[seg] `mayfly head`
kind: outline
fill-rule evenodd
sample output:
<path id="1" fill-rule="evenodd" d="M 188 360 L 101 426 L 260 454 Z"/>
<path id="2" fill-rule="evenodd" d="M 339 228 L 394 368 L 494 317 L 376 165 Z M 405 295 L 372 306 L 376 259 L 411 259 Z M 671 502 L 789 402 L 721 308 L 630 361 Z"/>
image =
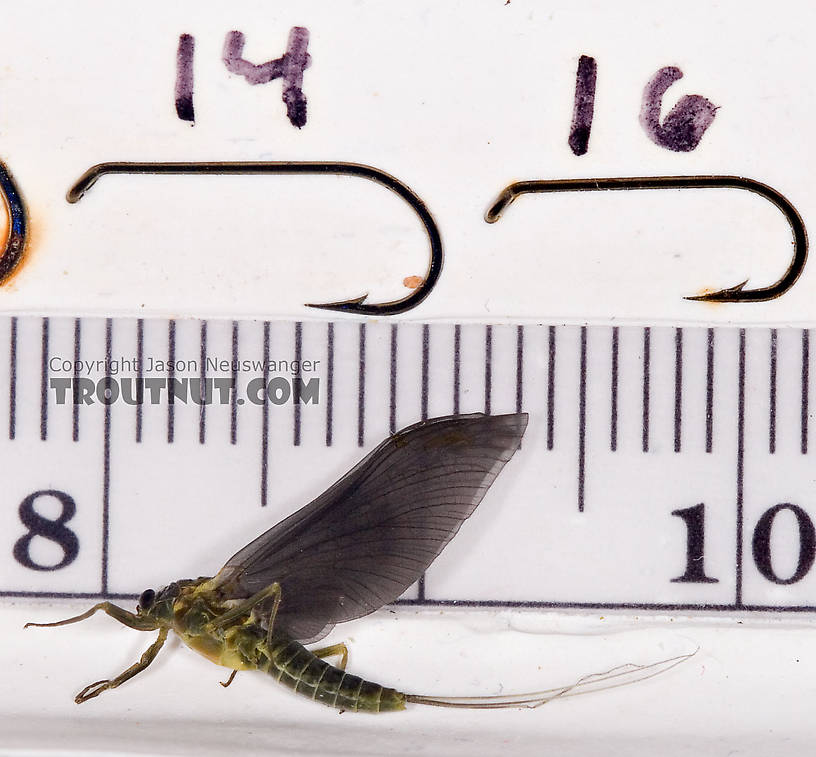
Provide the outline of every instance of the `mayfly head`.
<path id="1" fill-rule="evenodd" d="M 174 582 L 157 591 L 151 588 L 144 590 L 139 597 L 137 607 L 137 615 L 143 618 L 149 618 L 162 625 L 172 621 L 175 602 L 179 595 L 183 584 L 188 582 Z"/>
<path id="2" fill-rule="evenodd" d="M 147 589 L 140 595 L 137 606 L 137 614 L 148 614 L 152 608 L 154 604 L 156 594 L 153 589 Z"/>

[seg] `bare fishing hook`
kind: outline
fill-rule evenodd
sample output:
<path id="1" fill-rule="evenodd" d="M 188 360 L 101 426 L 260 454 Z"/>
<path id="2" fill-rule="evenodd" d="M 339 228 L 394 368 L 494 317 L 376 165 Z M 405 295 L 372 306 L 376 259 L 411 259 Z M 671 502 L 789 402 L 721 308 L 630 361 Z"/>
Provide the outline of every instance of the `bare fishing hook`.
<path id="1" fill-rule="evenodd" d="M 806 229 L 800 214 L 789 200 L 774 188 L 752 179 L 736 176 L 709 175 L 701 176 L 620 177 L 616 178 L 537 180 L 515 182 L 507 186 L 497 197 L 485 214 L 485 222 L 495 223 L 502 215 L 507 206 L 522 194 L 537 193 L 619 190 L 730 188 L 750 191 L 768 200 L 780 210 L 790 225 L 793 237 L 793 255 L 789 266 L 783 276 L 771 285 L 753 289 L 745 289 L 747 280 L 733 286 L 699 295 L 684 297 L 689 300 L 713 302 L 755 302 L 768 301 L 782 296 L 793 286 L 803 271 L 807 259 L 808 245 Z"/>
<path id="2" fill-rule="evenodd" d="M 7 236 L 0 261 L 0 284 L 9 278 L 21 261 L 25 248 L 27 232 L 27 222 L 25 209 L 18 189 L 10 173 L 4 164 L 0 161 L 0 190 L 4 198 L 9 220 L 9 227 Z"/>
<path id="3" fill-rule="evenodd" d="M 412 208 L 422 223 L 430 243 L 430 258 L 427 271 L 420 285 L 406 297 L 383 303 L 366 303 L 367 294 L 341 301 L 315 304 L 307 303 L 307 307 L 364 315 L 392 315 L 405 312 L 417 306 L 428 296 L 438 280 L 443 265 L 443 249 L 439 230 L 431 214 L 419 196 L 405 184 L 393 176 L 379 169 L 363 164 L 339 162 L 260 162 L 108 162 L 95 165 L 88 169 L 68 191 L 66 197 L 69 203 L 77 203 L 99 178 L 107 174 L 196 174 L 200 175 L 249 174 L 309 174 L 350 176 L 367 179 L 383 186 L 396 194 Z"/>

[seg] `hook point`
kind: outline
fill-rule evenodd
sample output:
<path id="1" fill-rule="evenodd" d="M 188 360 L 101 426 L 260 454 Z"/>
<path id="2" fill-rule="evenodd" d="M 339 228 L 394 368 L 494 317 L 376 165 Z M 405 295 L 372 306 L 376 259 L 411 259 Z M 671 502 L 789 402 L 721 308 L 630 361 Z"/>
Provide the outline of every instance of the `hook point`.
<path id="1" fill-rule="evenodd" d="M 346 300 L 327 303 L 306 303 L 305 306 L 311 308 L 328 310 L 340 312 L 360 312 L 360 307 L 368 297 L 368 292 L 358 297 Z"/>
<path id="2" fill-rule="evenodd" d="M 748 282 L 748 278 L 742 282 L 734 286 L 715 291 L 709 292 L 699 295 L 683 297 L 690 301 L 711 302 L 728 302 L 741 299 L 740 295 L 743 291 Z"/>

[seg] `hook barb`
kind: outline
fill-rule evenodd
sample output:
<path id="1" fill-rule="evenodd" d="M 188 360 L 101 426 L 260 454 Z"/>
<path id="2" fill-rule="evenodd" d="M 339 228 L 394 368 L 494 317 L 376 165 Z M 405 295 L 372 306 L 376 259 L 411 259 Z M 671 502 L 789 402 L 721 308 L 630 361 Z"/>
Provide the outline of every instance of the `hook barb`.
<path id="1" fill-rule="evenodd" d="M 309 307 L 354 314 L 379 316 L 403 313 L 417 306 L 428 296 L 438 280 L 443 265 L 443 249 L 439 230 L 433 217 L 420 197 L 405 184 L 390 174 L 369 165 L 343 162 L 285 162 L 252 161 L 248 162 L 108 162 L 95 165 L 88 169 L 67 192 L 66 199 L 71 204 L 78 202 L 102 176 L 110 174 L 181 174 L 185 175 L 310 174 L 350 176 L 367 179 L 383 186 L 396 194 L 411 207 L 422 223 L 429 240 L 430 258 L 427 271 L 420 285 L 404 298 L 383 303 L 365 303 L 367 295 L 330 303 L 308 304 Z"/>
<path id="2" fill-rule="evenodd" d="M 742 301 L 744 289 L 748 282 L 747 278 L 746 280 L 734 286 L 711 292 L 707 292 L 699 295 L 695 295 L 685 296 L 684 299 L 692 301 L 709 302 L 729 302 Z M 785 292 L 781 292 L 777 297 Z"/>
<path id="3" fill-rule="evenodd" d="M 359 312 L 359 307 L 363 305 L 368 296 L 368 292 L 358 297 L 346 300 L 320 304 L 306 303 L 306 307 L 330 310 L 338 312 Z"/>
<path id="4" fill-rule="evenodd" d="M 624 190 L 729 188 L 753 192 L 769 201 L 782 212 L 790 226 L 793 238 L 793 255 L 787 270 L 780 279 L 768 286 L 750 289 L 745 289 L 748 279 L 736 285 L 698 295 L 684 297 L 688 300 L 723 303 L 768 301 L 782 296 L 795 284 L 804 269 L 807 258 L 808 244 L 806 228 L 798 211 L 788 199 L 774 188 L 755 180 L 743 177 L 723 175 L 704 175 L 700 176 L 621 177 L 609 178 L 537 180 L 515 182 L 507 186 L 498 196 L 485 213 L 485 222 L 492 223 L 498 221 L 508 206 L 520 195 L 530 193 Z"/>

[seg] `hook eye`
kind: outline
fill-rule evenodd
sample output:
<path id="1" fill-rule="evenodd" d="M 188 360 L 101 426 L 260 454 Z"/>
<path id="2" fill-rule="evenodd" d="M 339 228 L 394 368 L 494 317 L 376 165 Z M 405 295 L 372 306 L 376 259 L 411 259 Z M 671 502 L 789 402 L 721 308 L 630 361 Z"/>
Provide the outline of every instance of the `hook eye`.
<path id="1" fill-rule="evenodd" d="M 778 280 L 769 286 L 746 290 L 747 280 L 733 286 L 699 295 L 684 297 L 689 300 L 713 302 L 755 302 L 768 301 L 782 296 L 794 285 L 804 269 L 807 257 L 808 247 L 806 228 L 798 211 L 786 197 L 770 186 L 749 178 L 723 175 L 697 176 L 631 177 L 611 178 L 540 180 L 522 181 L 508 185 L 499 195 L 485 214 L 485 222 L 492 223 L 498 221 L 507 207 L 520 195 L 528 193 L 540 193 L 619 190 L 630 190 L 730 188 L 753 192 L 767 200 L 780 210 L 790 225 L 793 238 L 793 255 L 785 274 Z"/>
<path id="2" fill-rule="evenodd" d="M 367 294 L 341 301 L 306 305 L 314 308 L 365 315 L 392 315 L 405 312 L 417 306 L 430 294 L 440 275 L 443 261 L 443 249 L 439 230 L 430 212 L 416 193 L 395 177 L 379 169 L 363 164 L 336 162 L 109 162 L 98 164 L 88 169 L 67 193 L 66 198 L 69 203 L 77 203 L 99 178 L 107 174 L 188 174 L 210 175 L 239 174 L 323 174 L 349 176 L 367 179 L 383 186 L 396 194 L 412 208 L 422 223 L 429 240 L 430 256 L 427 272 L 419 285 L 407 297 L 383 303 L 366 303 Z"/>
<path id="3" fill-rule="evenodd" d="M 4 164 L 0 161 L 0 190 L 8 219 L 8 229 L 2 255 L 0 259 L 0 283 L 5 282 L 16 269 L 22 259 L 26 244 L 27 224 L 25 209 L 18 189 L 10 173 Z"/>

